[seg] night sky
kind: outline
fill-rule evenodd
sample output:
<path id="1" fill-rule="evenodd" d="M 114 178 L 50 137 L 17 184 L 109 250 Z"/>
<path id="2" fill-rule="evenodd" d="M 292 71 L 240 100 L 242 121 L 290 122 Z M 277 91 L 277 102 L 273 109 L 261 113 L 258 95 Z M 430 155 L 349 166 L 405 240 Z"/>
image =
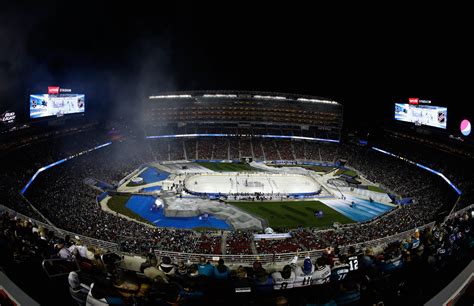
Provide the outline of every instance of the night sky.
<path id="1" fill-rule="evenodd" d="M 172 4 L 155 1 L 150 5 L 137 1 L 124 3 L 76 1 L 72 4 L 52 1 L 40 2 L 11 1 L 3 4 L 0 11 L 0 111 L 11 109 L 26 113 L 29 93 L 45 93 L 47 85 L 59 85 L 87 95 L 87 109 L 89 113 L 103 116 L 122 113 L 139 104 L 143 97 L 165 91 L 211 89 L 259 90 L 308 94 L 336 99 L 344 104 L 347 124 L 384 122 L 392 119 L 393 103 L 416 97 L 432 100 L 434 104 L 448 106 L 453 116 L 472 116 L 463 109 L 470 101 L 470 87 L 473 62 L 470 29 L 474 28 L 465 8 L 430 7 L 358 6 L 313 7 L 293 4 L 244 5 L 230 4 L 205 6 L 180 2 Z"/>

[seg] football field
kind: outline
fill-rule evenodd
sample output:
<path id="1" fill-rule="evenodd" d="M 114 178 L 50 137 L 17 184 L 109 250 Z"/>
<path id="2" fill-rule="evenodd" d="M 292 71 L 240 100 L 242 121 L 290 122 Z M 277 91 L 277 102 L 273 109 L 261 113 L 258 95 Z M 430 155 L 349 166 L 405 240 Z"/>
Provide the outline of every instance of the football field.
<path id="1" fill-rule="evenodd" d="M 248 202 L 236 201 L 226 202 L 265 220 L 266 220 L 268 225 L 273 228 L 283 227 L 288 228 L 296 228 L 300 226 L 307 227 L 327 228 L 332 226 L 335 221 L 343 224 L 355 222 L 329 207 L 319 201 L 284 201 L 268 202 L 252 201 Z M 316 217 L 314 213 L 318 211 L 323 211 L 323 217 Z"/>

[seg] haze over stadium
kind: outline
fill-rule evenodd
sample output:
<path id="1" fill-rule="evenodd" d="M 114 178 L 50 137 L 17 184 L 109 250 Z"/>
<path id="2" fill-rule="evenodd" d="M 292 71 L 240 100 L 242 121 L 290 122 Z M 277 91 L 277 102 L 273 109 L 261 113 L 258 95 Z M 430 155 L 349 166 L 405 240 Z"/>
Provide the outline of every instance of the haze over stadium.
<path id="1" fill-rule="evenodd" d="M 469 127 L 474 120 L 467 92 L 469 79 L 460 70 L 467 68 L 472 48 L 466 39 L 469 19 L 461 9 L 455 21 L 447 21 L 448 8 L 428 16 L 412 7 L 393 9 L 393 16 L 380 12 L 317 8 L 287 5 L 215 7 L 209 4 L 135 3 L 67 3 L 51 1 L 39 3 L 4 3 L 0 16 L 0 303 L 78 305 L 304 305 L 441 304 L 451 301 L 472 303 L 473 239 L 474 140 Z"/>

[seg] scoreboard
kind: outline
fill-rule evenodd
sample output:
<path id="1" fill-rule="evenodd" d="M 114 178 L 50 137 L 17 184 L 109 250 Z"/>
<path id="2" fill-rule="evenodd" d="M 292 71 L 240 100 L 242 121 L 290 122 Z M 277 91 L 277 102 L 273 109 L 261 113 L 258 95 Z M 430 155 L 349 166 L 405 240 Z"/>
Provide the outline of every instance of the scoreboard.
<path id="1" fill-rule="evenodd" d="M 48 94 L 36 94 L 34 95 L 30 95 L 30 118 L 40 118 L 54 116 L 60 117 L 61 116 L 70 114 L 85 113 L 85 94 L 58 94 L 54 95 Z"/>
<path id="2" fill-rule="evenodd" d="M 395 120 L 413 123 L 417 125 L 421 125 L 430 126 L 443 129 L 447 129 L 447 108 L 438 106 L 426 105 L 419 105 L 399 103 L 395 103 Z"/>

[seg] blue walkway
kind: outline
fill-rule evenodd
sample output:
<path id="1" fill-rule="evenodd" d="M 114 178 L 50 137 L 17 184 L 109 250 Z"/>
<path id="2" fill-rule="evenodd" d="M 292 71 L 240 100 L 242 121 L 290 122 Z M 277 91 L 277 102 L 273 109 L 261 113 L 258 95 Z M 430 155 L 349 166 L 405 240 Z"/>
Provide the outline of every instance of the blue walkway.
<path id="1" fill-rule="evenodd" d="M 105 182 L 103 182 L 99 180 L 97 180 L 96 183 L 96 187 L 97 187 L 103 190 L 113 190 L 114 188 L 114 186 Z"/>
<path id="2" fill-rule="evenodd" d="M 166 179 L 168 178 L 170 174 L 166 172 L 162 171 L 159 171 L 158 169 L 151 167 L 149 167 L 138 176 L 142 178 L 143 178 L 145 184 L 148 184 L 161 181 Z"/>
<path id="3" fill-rule="evenodd" d="M 128 201 L 126 205 L 127 208 L 159 227 L 169 227 L 186 229 L 190 229 L 198 227 L 204 227 L 218 229 L 226 229 L 224 230 L 232 229 L 232 227 L 224 221 L 210 215 L 206 220 L 199 220 L 199 217 L 166 217 L 162 208 L 157 211 L 150 211 L 155 202 L 155 198 L 151 196 L 137 195 L 133 195 Z"/>
<path id="4" fill-rule="evenodd" d="M 370 201 L 353 197 L 347 197 L 346 200 L 338 199 L 329 199 L 331 200 L 321 199 L 320 201 L 342 214 L 354 221 L 359 222 L 364 222 L 370 220 L 383 214 L 387 212 L 393 207 L 376 202 L 370 202 Z M 355 204 L 355 208 L 351 207 L 352 200 Z"/>

